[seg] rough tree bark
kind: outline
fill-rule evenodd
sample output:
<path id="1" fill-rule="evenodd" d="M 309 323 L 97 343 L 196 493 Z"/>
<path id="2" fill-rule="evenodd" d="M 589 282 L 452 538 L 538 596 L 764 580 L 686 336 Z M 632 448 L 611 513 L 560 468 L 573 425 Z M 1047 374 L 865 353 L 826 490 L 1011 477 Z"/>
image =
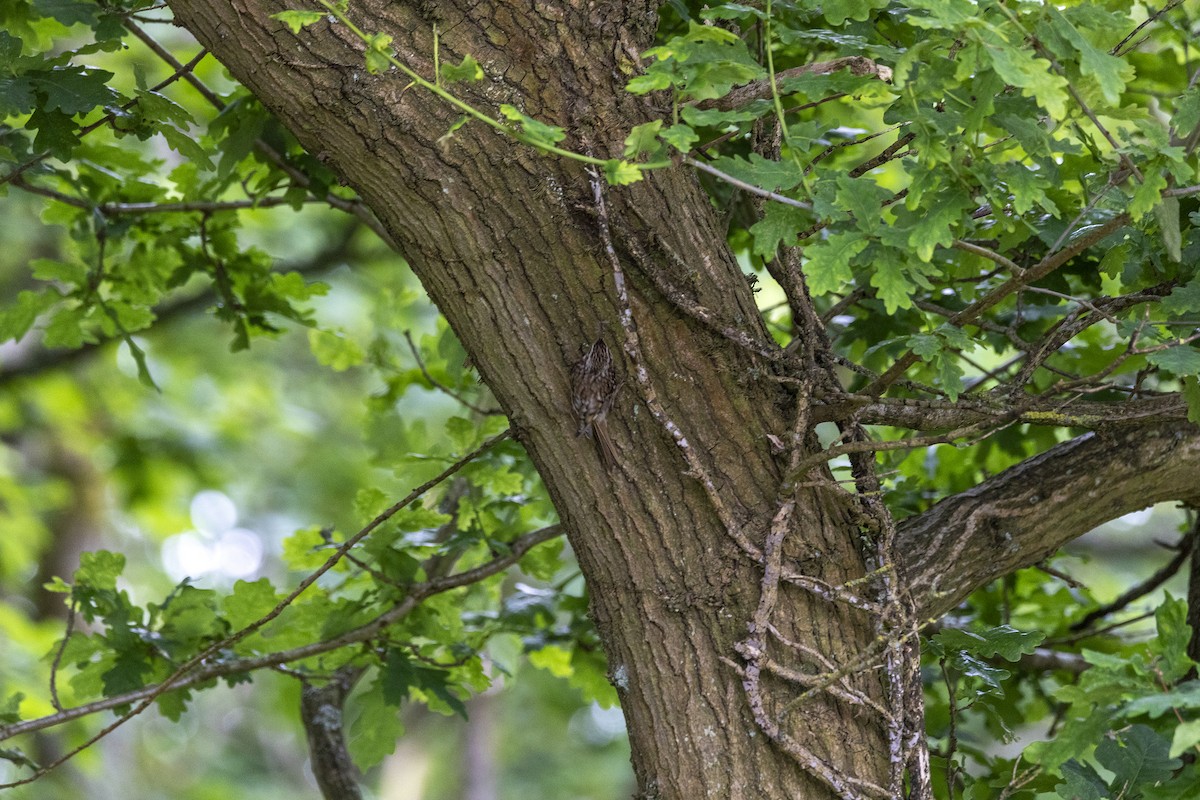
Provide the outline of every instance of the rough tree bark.
<path id="1" fill-rule="evenodd" d="M 287 4 L 248 0 L 170 0 L 177 18 L 311 150 L 358 191 L 394 238 L 508 414 L 556 503 L 588 581 L 593 607 L 628 723 L 637 778 L 645 798 L 883 796 L 890 777 L 885 707 L 887 688 L 879 670 L 861 669 L 793 710 L 784 708 L 804 687 L 804 677 L 870 654 L 878 629 L 872 614 L 785 583 L 774 602 L 771 635 L 794 646 L 778 650 L 759 705 L 746 697 L 744 649 L 761 598 L 762 558 L 773 520 L 788 529 L 781 558 L 786 569 L 836 585 L 867 574 L 863 513 L 821 466 L 784 490 L 788 455 L 773 452 L 772 438 L 811 452 L 817 445 L 806 429 L 792 435 L 797 398 L 789 385 L 769 380 L 775 365 L 683 313 L 671 293 L 709 311 L 717 324 L 768 342 L 751 294 L 703 190 L 687 169 L 659 170 L 642 183 L 606 193 L 610 236 L 604 236 L 589 174 L 577 164 L 545 157 L 473 122 L 444 139 L 459 114 L 393 72 L 371 76 L 363 67 L 362 46 L 344 27 L 322 22 L 295 35 L 269 17 Z M 661 116 L 650 101 L 622 91 L 655 30 L 657 3 L 395 2 L 356 0 L 350 11 L 362 29 L 392 34 L 401 60 L 432 76 L 433 26 L 438 25 L 442 59 L 474 55 L 488 77 L 454 90 L 482 109 L 506 103 L 571 132 L 565 145 L 603 157 L 618 155 L 630 126 Z M 1200 436 L 1180 422 L 1168 426 L 1065 445 L 907 523 L 898 533 L 898 570 L 910 583 L 917 617 L 938 615 L 988 579 L 1038 558 L 1105 519 L 1157 499 L 1198 494 L 1184 477 L 1200 467 Z M 608 419 L 619 463 L 606 472 L 589 440 L 577 440 L 569 398 L 569 366 L 598 334 L 620 358 L 625 385 Z M 612 243 L 623 267 L 640 340 L 640 360 L 664 412 L 687 439 L 675 440 L 632 373 L 607 246 Z M 1104 471 L 1138 459 L 1158 463 L 1153 498 Z M 1086 500 L 1096 478 L 1106 485 L 1103 504 Z M 758 724 L 766 717 L 781 726 L 768 737 Z"/>

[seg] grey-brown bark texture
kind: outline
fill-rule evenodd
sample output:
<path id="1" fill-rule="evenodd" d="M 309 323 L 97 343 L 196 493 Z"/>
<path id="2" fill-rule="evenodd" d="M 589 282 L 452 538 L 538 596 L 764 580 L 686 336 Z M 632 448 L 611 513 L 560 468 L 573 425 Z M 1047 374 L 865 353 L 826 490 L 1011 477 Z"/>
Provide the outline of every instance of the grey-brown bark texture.
<path id="1" fill-rule="evenodd" d="M 593 609 L 629 725 L 635 771 L 646 798 L 819 798 L 839 794 L 762 734 L 747 700 L 737 650 L 758 605 L 762 570 L 743 545 L 762 548 L 779 505 L 784 463 L 767 437 L 790 441 L 792 398 L 786 385 L 762 379 L 772 365 L 700 326 L 660 291 L 668 284 L 726 325 L 767 340 L 750 291 L 703 191 L 686 169 L 656 171 L 643 182 L 606 193 L 613 242 L 624 267 L 649 381 L 712 484 L 705 489 L 664 427 L 652 417 L 624 356 L 613 277 L 587 173 L 576 163 L 542 156 L 473 121 L 444 140 L 459 114 L 396 73 L 367 74 L 360 44 L 345 28 L 323 22 L 294 35 L 269 16 L 287 5 L 253 0 L 171 0 L 177 17 L 315 153 L 361 194 L 397 242 L 514 423 L 563 517 L 591 590 Z M 400 58 L 422 74 L 432 76 L 433 26 L 438 25 L 443 61 L 474 55 L 488 75 L 483 82 L 454 89 L 475 106 L 491 111 L 504 102 L 571 132 L 565 146 L 607 157 L 618 155 L 629 127 L 659 115 L 650 102 L 622 91 L 655 31 L 654 3 L 398 2 L 355 0 L 350 13 L 363 30 L 392 34 Z M 961 498 L 953 498 L 900 528 L 898 569 L 912 584 L 918 617 L 941 614 L 975 586 L 1045 554 L 1104 519 L 1156 499 L 1198 494 L 1193 479 L 1200 464 L 1200 437 L 1182 423 L 1065 445 Z M 800 687 L 777 672 L 763 677 L 765 711 L 818 760 L 863 783 L 886 787 L 889 777 L 885 724 L 847 698 L 882 699 L 886 692 L 877 670 L 848 677 L 840 697 L 820 693 L 790 714 L 781 712 Z M 787 568 L 835 585 L 865 574 L 860 525 L 849 498 L 819 469 L 797 491 L 783 558 Z M 843 603 L 828 603 L 793 587 L 781 591 L 772 616 L 778 637 L 840 665 L 869 652 L 876 633 L 872 617 Z M 606 472 L 590 442 L 576 438 L 569 396 L 569 366 L 598 334 L 617 354 L 625 386 L 608 418 L 619 464 Z M 780 666 L 812 673 L 814 662 L 793 658 Z M 724 522 L 715 509 L 713 489 L 727 511 Z"/>

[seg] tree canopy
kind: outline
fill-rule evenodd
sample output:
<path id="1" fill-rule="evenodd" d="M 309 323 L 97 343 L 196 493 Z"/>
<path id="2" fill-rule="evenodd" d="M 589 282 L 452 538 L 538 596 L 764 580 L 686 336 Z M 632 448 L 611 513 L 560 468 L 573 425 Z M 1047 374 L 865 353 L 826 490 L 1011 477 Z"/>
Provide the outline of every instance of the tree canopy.
<path id="1" fill-rule="evenodd" d="M 78 791 L 97 775 L 92 753 L 140 726 L 148 782 L 197 716 L 214 726 L 224 703 L 258 710 L 221 728 L 256 740 L 254 782 L 241 782 L 214 741 L 186 744 L 213 772 L 189 777 L 172 797 L 265 796 L 302 783 L 301 752 L 326 797 L 356 797 L 405 736 L 452 737 L 425 712 L 467 720 L 498 702 L 561 767 L 543 771 L 509 754 L 505 796 L 628 794 L 624 742 L 601 709 L 622 707 L 639 797 L 1184 798 L 1199 795 L 1200 560 L 1193 504 L 1200 500 L 1200 70 L 1193 48 L 1200 4 L 960 0 L 534 5 L 308 0 L 233 6 L 211 0 L 9 0 L 0 22 L 0 528 L 0 788 Z M 1096 576 L 1058 549 L 1098 526 L 1155 503 L 1179 502 L 1172 553 Z M 572 411 L 572 368 L 597 338 L 615 353 L 619 385 L 608 412 L 614 463 L 604 462 Z M 1158 589 L 1182 571 L 1186 599 Z M 286 736 L 273 771 L 265 740 Z M 446 771 L 444 797 L 465 791 Z"/>

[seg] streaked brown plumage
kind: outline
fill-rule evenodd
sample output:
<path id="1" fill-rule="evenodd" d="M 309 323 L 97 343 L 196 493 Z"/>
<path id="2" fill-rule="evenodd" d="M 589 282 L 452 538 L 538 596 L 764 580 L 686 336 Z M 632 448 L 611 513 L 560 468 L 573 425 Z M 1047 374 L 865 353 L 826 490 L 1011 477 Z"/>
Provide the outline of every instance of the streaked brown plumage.
<path id="1" fill-rule="evenodd" d="M 579 421 L 577 435 L 596 439 L 602 460 L 607 468 L 615 463 L 615 457 L 606 427 L 606 417 L 616 395 L 618 385 L 612 353 L 602 339 L 597 339 L 572 369 L 572 407 Z"/>

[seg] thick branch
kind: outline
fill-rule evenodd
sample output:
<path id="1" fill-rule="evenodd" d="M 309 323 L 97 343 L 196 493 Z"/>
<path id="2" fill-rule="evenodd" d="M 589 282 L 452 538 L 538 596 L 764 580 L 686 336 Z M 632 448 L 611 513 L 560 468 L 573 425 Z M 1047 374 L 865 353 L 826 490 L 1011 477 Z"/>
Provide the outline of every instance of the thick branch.
<path id="1" fill-rule="evenodd" d="M 1158 502 L 1177 500 L 1200 502 L 1200 428 L 1186 423 L 1168 423 L 1121 430 L 1090 433 L 1059 445 L 903 522 L 897 537 L 898 566 L 912 593 L 920 614 L 926 618 L 943 615 L 975 589 L 1002 575 L 1042 560 L 1073 539 L 1107 521 Z"/>
<path id="2" fill-rule="evenodd" d="M 301 716 L 309 746 L 311 767 L 325 800 L 360 800 L 361 794 L 358 784 L 358 774 L 348 752 L 344 731 L 344 705 L 347 697 L 364 670 L 356 665 L 340 668 L 329 681 L 321 686 L 306 682 L 301 691 Z"/>

